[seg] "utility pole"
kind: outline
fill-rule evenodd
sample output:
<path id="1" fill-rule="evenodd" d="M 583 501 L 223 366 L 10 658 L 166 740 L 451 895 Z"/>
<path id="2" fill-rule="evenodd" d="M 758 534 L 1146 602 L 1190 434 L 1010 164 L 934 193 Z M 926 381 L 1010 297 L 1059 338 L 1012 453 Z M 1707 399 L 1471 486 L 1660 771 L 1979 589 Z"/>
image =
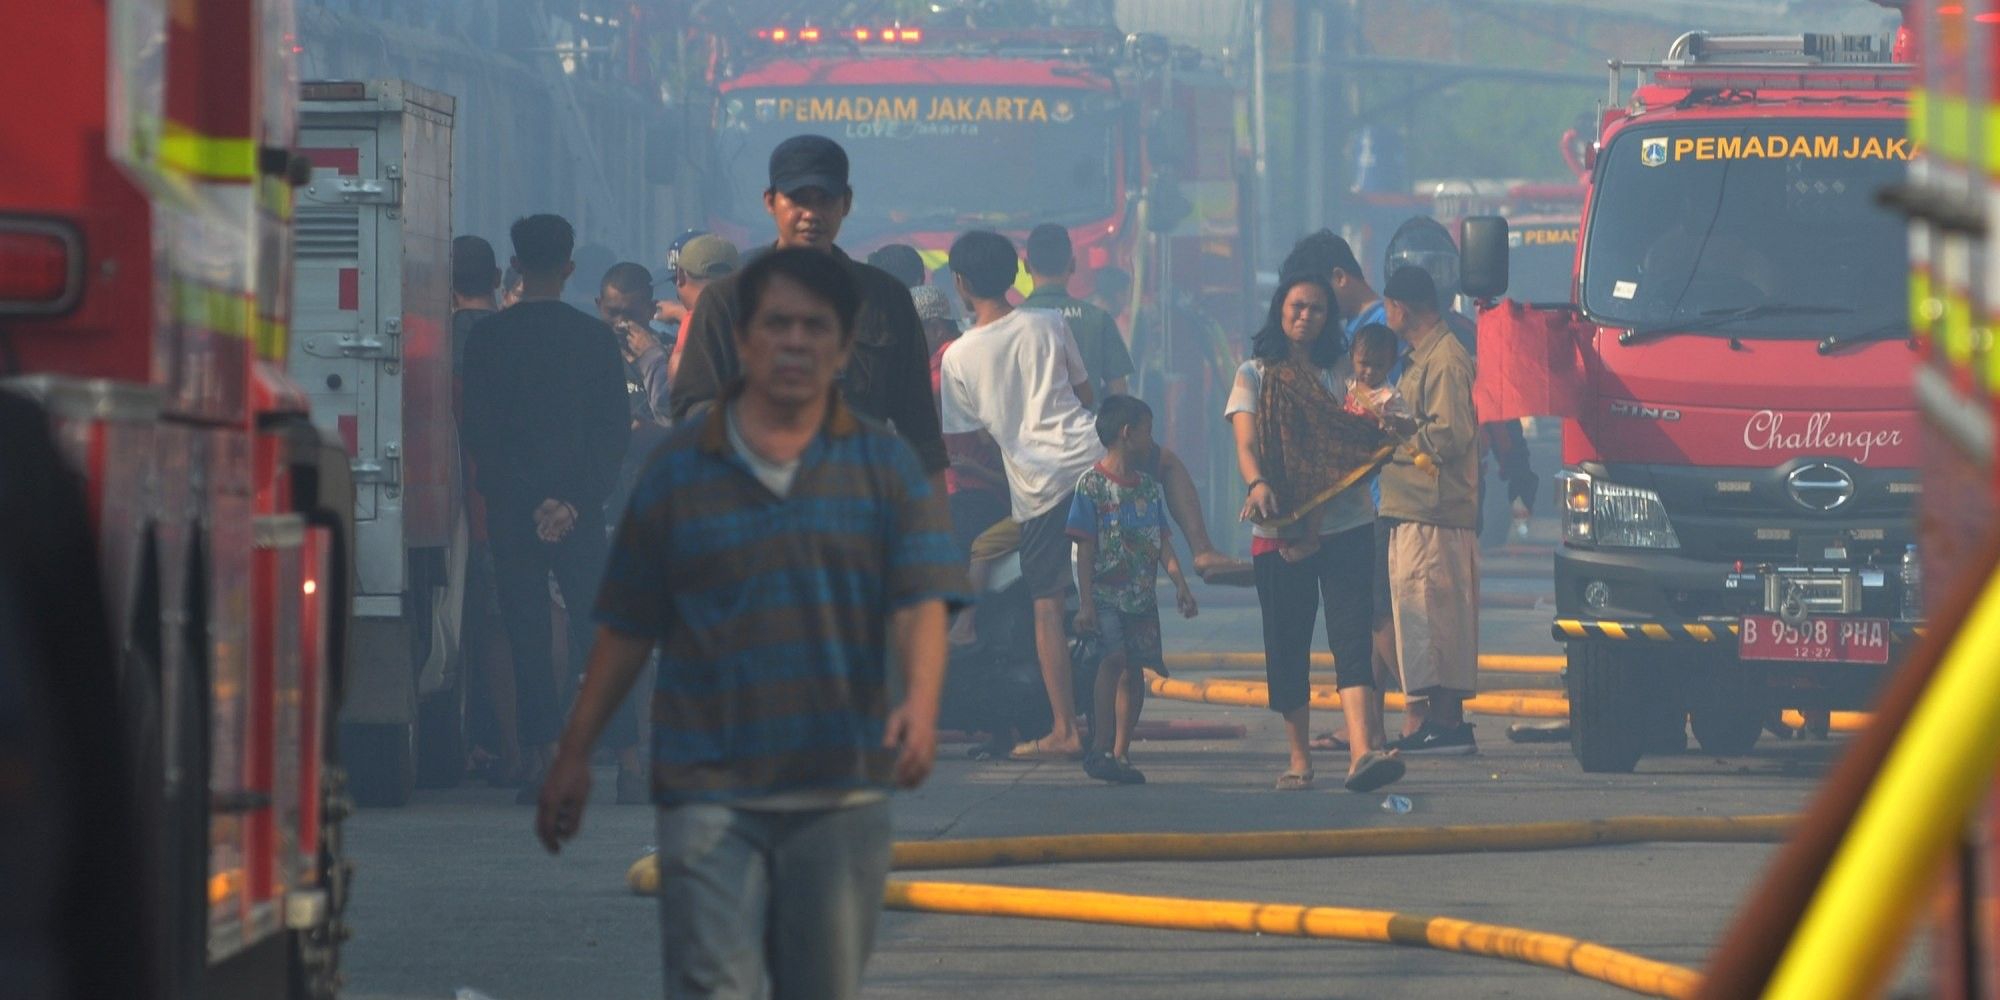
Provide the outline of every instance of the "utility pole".
<path id="1" fill-rule="evenodd" d="M 1299 121 L 1298 135 L 1302 154 L 1299 174 L 1305 199 L 1303 218 L 1308 229 L 1326 225 L 1329 217 L 1330 167 L 1329 146 L 1330 104 L 1328 62 L 1330 56 L 1325 0 L 1295 0 L 1295 22 L 1298 26 L 1296 64 L 1299 80 L 1295 113 Z"/>
<path id="2" fill-rule="evenodd" d="M 1268 90 L 1269 61 L 1268 54 L 1268 17 L 1270 0 L 1246 0 L 1250 7 L 1252 69 L 1251 74 L 1251 113 L 1255 210 L 1254 231 L 1257 238 L 1252 254 L 1254 264 L 1259 266 L 1270 257 L 1273 246 L 1273 202 L 1269 167 Z"/>

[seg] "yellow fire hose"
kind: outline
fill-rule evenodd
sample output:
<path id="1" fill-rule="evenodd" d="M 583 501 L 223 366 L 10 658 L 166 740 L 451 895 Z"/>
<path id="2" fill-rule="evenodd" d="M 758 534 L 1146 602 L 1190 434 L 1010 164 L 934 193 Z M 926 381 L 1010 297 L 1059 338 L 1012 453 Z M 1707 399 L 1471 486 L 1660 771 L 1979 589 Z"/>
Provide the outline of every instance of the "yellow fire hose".
<path id="1" fill-rule="evenodd" d="M 1425 947 L 1483 957 L 1501 958 L 1566 971 L 1646 995 L 1690 997 L 1699 978 L 1690 970 L 1556 934 L 1435 917 L 1343 908 L 1183 899 L 990 885 L 891 881 L 884 896 L 887 908 L 924 912 L 1063 920 L 1167 929 L 1272 934 Z M 1732 817 L 1637 817 L 1522 824 L 1205 834 L 1094 834 L 900 842 L 894 846 L 893 867 L 899 871 L 1081 862 L 1227 861 L 1530 851 L 1646 843 L 1772 843 L 1784 839 L 1797 817 L 1786 815 Z M 633 893 L 650 896 L 660 889 L 657 854 L 647 854 L 632 865 L 626 878 Z"/>
<path id="2" fill-rule="evenodd" d="M 1264 654 L 1257 652 L 1191 652 L 1187 653 L 1168 653 L 1163 657 L 1168 670 L 1262 670 L 1265 663 Z M 1489 653 L 1479 655 L 1479 669 L 1490 672 L 1546 674 L 1561 673 L 1566 661 L 1562 655 Z M 1331 669 L 1334 664 L 1332 654 L 1323 651 L 1312 654 L 1311 666 L 1316 669 Z"/>
<path id="3" fill-rule="evenodd" d="M 1262 681 L 1211 678 L 1192 682 L 1147 673 L 1151 694 L 1170 700 L 1234 706 L 1264 708 L 1268 703 L 1268 686 Z M 1567 719 L 1570 711 L 1567 699 L 1553 692 L 1532 690 L 1501 690 L 1482 693 L 1463 702 L 1466 710 L 1488 715 L 1531 718 Z M 1317 711 L 1339 711 L 1341 707 L 1336 686 L 1327 684 L 1310 685 L 1310 706 Z M 1829 719 L 1831 731 L 1858 732 L 1868 724 L 1868 713 L 1834 712 Z M 1407 703 L 1401 692 L 1384 693 L 1385 709 L 1402 711 Z M 1806 720 L 1799 712 L 1787 710 L 1782 717 L 1793 728 L 1803 727 Z"/>
<path id="4" fill-rule="evenodd" d="M 1784 839 L 1795 818 L 1789 814 L 1734 817 L 1638 816 L 1596 820 L 1413 828 L 1406 827 L 1198 834 L 1159 833 L 1032 836 L 903 842 L 894 845 L 894 869 L 906 871 L 1090 862 L 1180 861 L 1230 861 L 1533 851 L 1640 843 L 1773 843 Z"/>
<path id="5" fill-rule="evenodd" d="M 1148 673 L 1149 689 L 1154 695 L 1172 700 L 1261 708 L 1268 705 L 1268 687 L 1261 681 L 1215 679 L 1188 681 L 1162 677 Z M 1496 715 L 1544 718 L 1568 718 L 1567 700 L 1526 691 L 1506 691 L 1481 694 L 1464 702 L 1465 710 Z M 1311 686 L 1311 707 L 1316 710 L 1337 711 L 1341 708 L 1337 689 L 1332 685 L 1316 684 Z M 1385 693 L 1385 706 L 1392 711 L 1405 708 L 1404 695 L 1394 692 Z"/>
<path id="6" fill-rule="evenodd" d="M 1781 959 L 1765 996 L 1780 999 L 1877 995 L 1943 863 L 1990 785 L 2000 745 L 2000 670 L 1994 670 L 1995 651 L 2000 649 L 2000 575 L 1989 580 L 1879 771 Z"/>
<path id="7" fill-rule="evenodd" d="M 991 885 L 890 881 L 884 904 L 889 909 L 947 914 L 1003 916 L 1193 931 L 1259 934 L 1401 945 L 1513 961 L 1571 973 L 1647 996 L 1691 997 L 1700 977 L 1692 970 L 1558 934 L 1435 916 L 1408 915 L 1389 911 L 1249 902 L 1219 901 Z"/>
<path id="8" fill-rule="evenodd" d="M 1169 833 L 1055 835 L 898 842 L 893 847 L 892 867 L 899 871 L 978 868 L 1038 864 L 1159 861 L 1194 862 L 1426 855 L 1492 852 L 1519 852 L 1649 843 L 1775 843 L 1784 839 L 1797 817 L 1779 814 L 1732 817 L 1640 816 L 1542 823 L 1193 834 Z M 658 856 L 650 852 L 628 868 L 627 883 L 635 894 L 650 895 L 658 891 Z"/>

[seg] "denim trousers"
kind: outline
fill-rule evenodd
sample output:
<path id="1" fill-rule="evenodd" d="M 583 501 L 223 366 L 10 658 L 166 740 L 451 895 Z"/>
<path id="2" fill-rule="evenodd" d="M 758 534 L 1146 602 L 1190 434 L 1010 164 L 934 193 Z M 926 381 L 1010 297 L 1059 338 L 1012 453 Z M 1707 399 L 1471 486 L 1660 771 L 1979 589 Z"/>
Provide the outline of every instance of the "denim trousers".
<path id="1" fill-rule="evenodd" d="M 705 804 L 661 808 L 657 819 L 665 996 L 670 1000 L 747 1000 L 769 996 L 771 1000 L 844 999 L 859 997 L 863 970 L 872 946 L 891 857 L 890 805 L 886 799 L 848 807 L 792 811 L 763 811 Z"/>

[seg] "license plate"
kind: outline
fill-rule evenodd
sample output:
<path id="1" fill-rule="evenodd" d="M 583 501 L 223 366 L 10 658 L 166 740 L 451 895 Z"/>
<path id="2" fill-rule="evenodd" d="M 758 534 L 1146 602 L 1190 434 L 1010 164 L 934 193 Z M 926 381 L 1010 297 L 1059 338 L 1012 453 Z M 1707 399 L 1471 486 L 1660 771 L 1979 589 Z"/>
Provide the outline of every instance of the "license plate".
<path id="1" fill-rule="evenodd" d="M 1739 639 L 1739 657 L 1748 660 L 1887 664 L 1889 660 L 1891 628 L 1887 619 L 1814 618 L 1795 627 L 1774 616 L 1747 615 L 1742 618 Z"/>

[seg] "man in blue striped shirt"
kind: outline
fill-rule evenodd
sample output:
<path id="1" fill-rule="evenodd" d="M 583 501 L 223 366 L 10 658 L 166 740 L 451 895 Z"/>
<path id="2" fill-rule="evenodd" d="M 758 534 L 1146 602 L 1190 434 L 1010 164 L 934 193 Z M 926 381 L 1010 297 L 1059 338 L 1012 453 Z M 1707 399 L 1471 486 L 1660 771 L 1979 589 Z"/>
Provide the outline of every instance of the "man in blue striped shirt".
<path id="1" fill-rule="evenodd" d="M 889 789 L 917 787 L 930 772 L 945 663 L 947 610 L 965 601 L 963 574 L 946 517 L 912 451 L 893 431 L 854 415 L 832 387 L 853 346 L 860 293 L 838 259 L 812 250 L 781 248 L 751 262 L 734 288 L 742 377 L 706 413 L 676 429 L 640 474 L 596 604 L 599 635 L 574 712 L 541 795 L 536 831 L 550 852 L 578 831 L 590 782 L 588 763 L 594 743 L 656 644 L 663 652 L 653 702 L 653 796 L 657 805 L 663 942 L 667 997 L 755 997 L 768 977 L 773 998 L 857 996 L 890 862 Z M 888 676 L 891 661 L 901 666 L 898 686 Z"/>

